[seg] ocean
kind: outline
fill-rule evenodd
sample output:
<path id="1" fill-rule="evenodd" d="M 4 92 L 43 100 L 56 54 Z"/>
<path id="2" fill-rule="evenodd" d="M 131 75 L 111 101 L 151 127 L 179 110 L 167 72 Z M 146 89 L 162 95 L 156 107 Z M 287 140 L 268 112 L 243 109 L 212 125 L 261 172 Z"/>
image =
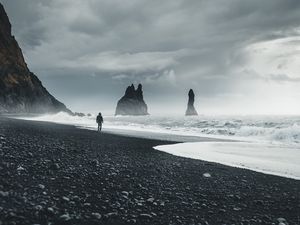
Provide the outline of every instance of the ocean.
<path id="1" fill-rule="evenodd" d="M 153 116 L 116 116 L 104 116 L 104 129 L 120 129 L 142 131 L 148 131 L 152 132 L 193 136 L 207 137 L 247 141 L 254 141 L 268 143 L 293 145 L 300 146 L 300 116 L 208 116 L 204 115 L 187 117 L 183 116 Z M 32 117 L 33 120 L 48 121 L 59 123 L 71 124 L 88 128 L 96 128 L 95 116 L 86 117 L 70 116 L 64 112 L 52 115 L 47 115 L 36 117 Z"/>

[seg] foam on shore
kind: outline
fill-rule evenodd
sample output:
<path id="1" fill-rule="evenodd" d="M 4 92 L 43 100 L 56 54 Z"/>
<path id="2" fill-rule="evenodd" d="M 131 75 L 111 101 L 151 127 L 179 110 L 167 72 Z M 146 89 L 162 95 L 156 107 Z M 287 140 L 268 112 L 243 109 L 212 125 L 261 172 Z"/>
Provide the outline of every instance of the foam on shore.
<path id="1" fill-rule="evenodd" d="M 161 151 L 169 153 L 177 156 L 201 160 L 218 163 L 229 166 L 248 169 L 259 172 L 300 180 L 300 149 L 296 147 L 270 145 L 258 143 L 240 142 L 195 142 L 193 143 L 184 143 L 160 146 L 156 146 L 155 149 Z"/>

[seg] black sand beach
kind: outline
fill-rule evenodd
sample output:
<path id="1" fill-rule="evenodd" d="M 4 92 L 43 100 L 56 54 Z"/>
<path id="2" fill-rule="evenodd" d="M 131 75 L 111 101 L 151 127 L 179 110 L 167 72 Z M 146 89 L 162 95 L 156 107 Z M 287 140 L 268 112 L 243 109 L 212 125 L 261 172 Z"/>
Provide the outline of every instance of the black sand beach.
<path id="1" fill-rule="evenodd" d="M 252 224 L 284 224 L 295 225 L 300 224 L 300 181 L 274 176 L 262 174 L 254 172 L 196 160 L 181 158 L 154 150 L 152 146 L 167 144 L 171 142 L 151 140 L 120 136 L 79 129 L 72 126 L 17 120 L 0 117 L 0 224 L 106 224 Z M 204 177 L 203 173 L 209 173 L 212 177 Z"/>

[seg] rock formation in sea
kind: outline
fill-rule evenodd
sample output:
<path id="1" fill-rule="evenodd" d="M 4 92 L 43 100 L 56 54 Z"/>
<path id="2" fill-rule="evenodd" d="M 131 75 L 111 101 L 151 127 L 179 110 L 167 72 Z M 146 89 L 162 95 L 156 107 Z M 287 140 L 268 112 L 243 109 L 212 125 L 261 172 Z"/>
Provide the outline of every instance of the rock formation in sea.
<path id="1" fill-rule="evenodd" d="M 132 85 L 127 87 L 125 94 L 118 102 L 117 105 L 115 115 L 132 115 L 136 116 L 141 115 L 148 115 L 148 109 L 146 103 L 144 102 L 143 95 L 142 86 L 143 85 L 139 84 L 137 89 L 136 90 L 133 84 Z"/>
<path id="2" fill-rule="evenodd" d="M 198 114 L 194 106 L 195 96 L 195 95 L 192 89 L 190 89 L 188 95 L 189 99 L 188 97 L 188 102 L 187 109 L 185 115 L 188 116 L 198 115 Z"/>
<path id="3" fill-rule="evenodd" d="M 63 111 L 71 113 L 71 112 L 65 105 L 54 98 L 46 89 L 38 78 L 28 68 L 23 56 L 22 51 L 11 32 L 11 25 L 8 17 L 2 4 L 0 2 L 0 113 L 43 113 L 47 112 L 52 113 Z"/>

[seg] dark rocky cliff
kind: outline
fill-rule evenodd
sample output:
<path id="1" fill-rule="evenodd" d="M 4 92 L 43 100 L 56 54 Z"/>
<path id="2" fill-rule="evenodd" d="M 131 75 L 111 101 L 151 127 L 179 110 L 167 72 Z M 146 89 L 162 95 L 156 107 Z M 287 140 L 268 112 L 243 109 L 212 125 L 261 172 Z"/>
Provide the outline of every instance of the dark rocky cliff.
<path id="1" fill-rule="evenodd" d="M 198 115 L 198 114 L 194 106 L 195 96 L 195 95 L 192 89 L 190 89 L 188 95 L 189 98 L 188 101 L 187 109 L 185 115 L 187 116 Z"/>
<path id="2" fill-rule="evenodd" d="M 66 106 L 54 98 L 46 89 L 38 78 L 29 70 L 25 61 L 21 50 L 17 42 L 11 32 L 11 25 L 8 17 L 2 4 L 0 2 L 0 112 L 11 113 L 47 113 L 45 112 L 53 113 L 61 111 L 65 111 L 71 113 L 71 111 L 66 108 Z"/>
<path id="3" fill-rule="evenodd" d="M 143 85 L 139 84 L 137 89 L 136 90 L 133 84 L 132 85 L 127 87 L 125 94 L 118 102 L 116 109 L 115 115 L 136 115 L 134 116 L 141 115 L 148 115 L 148 109 L 146 103 L 144 102 L 143 95 L 142 86 Z"/>

